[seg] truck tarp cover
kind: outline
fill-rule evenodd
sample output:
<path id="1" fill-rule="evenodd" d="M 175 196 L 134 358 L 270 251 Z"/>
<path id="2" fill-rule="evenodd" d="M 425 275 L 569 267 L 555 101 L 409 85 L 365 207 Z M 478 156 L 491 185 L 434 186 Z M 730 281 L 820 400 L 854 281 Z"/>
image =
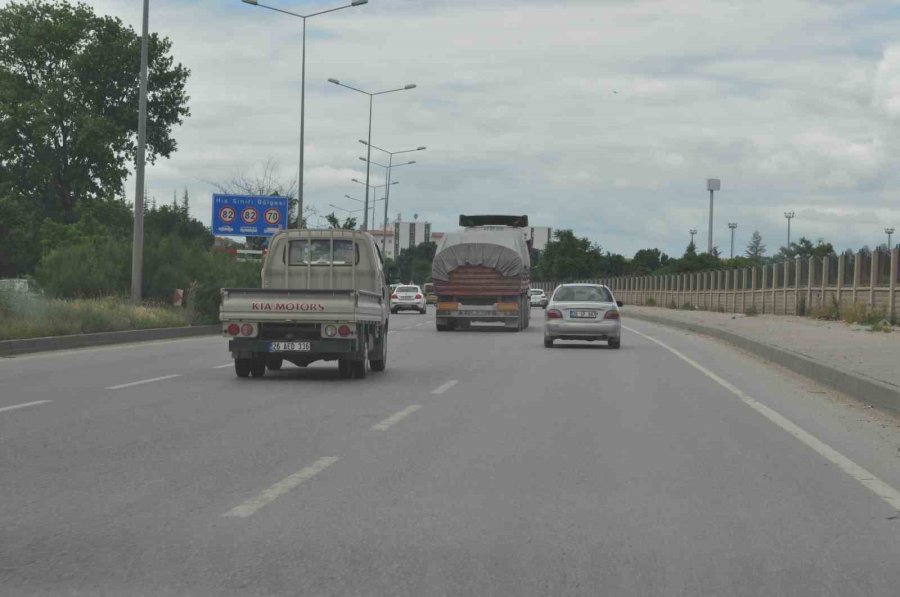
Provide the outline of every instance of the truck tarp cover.
<path id="1" fill-rule="evenodd" d="M 444 239 L 433 261 L 432 274 L 434 280 L 449 281 L 449 273 L 463 265 L 477 265 L 491 268 L 499 272 L 505 277 L 522 277 L 528 275 L 530 266 L 530 256 L 521 253 L 528 250 L 519 233 L 507 235 L 489 231 L 468 231 L 460 233 L 449 233 Z"/>

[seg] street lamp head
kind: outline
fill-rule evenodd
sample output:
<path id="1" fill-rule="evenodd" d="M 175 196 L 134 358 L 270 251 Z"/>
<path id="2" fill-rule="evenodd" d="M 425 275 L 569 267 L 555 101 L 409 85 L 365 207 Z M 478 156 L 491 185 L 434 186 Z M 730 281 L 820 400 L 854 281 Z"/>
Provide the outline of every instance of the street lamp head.
<path id="1" fill-rule="evenodd" d="M 417 152 L 418 151 L 426 150 L 426 148 L 425 146 L 421 146 L 417 148 Z"/>
<path id="2" fill-rule="evenodd" d="M 417 88 L 415 84 L 407 84 L 404 88 L 405 90 L 409 90 Z"/>
<path id="3" fill-rule="evenodd" d="M 368 3 L 368 0 L 352 0 L 351 5 L 352 6 L 360 6 Z"/>
<path id="4" fill-rule="evenodd" d="M 350 179 L 354 182 L 355 182 L 363 184 L 365 183 L 361 183 L 362 182 L 355 178 L 352 178 L 354 179 Z"/>
<path id="5" fill-rule="evenodd" d="M 889 234 L 893 234 L 895 231 L 896 230 L 892 227 L 888 228 L 885 228 L 885 233 Z"/>
<path id="6" fill-rule="evenodd" d="M 737 223 L 728 223 L 728 227 L 732 229 L 734 229 L 738 227 Z"/>
<path id="7" fill-rule="evenodd" d="M 416 161 L 414 160 L 407 162 L 407 165 L 411 165 L 416 163 Z"/>
<path id="8" fill-rule="evenodd" d="M 368 145 L 368 142 L 364 140 L 360 139 L 359 142 L 364 145 Z"/>
<path id="9" fill-rule="evenodd" d="M 784 215 L 787 219 L 790 219 L 796 216 L 794 211 L 789 211 L 791 212 L 785 212 Z"/>
<path id="10" fill-rule="evenodd" d="M 257 0 L 242 0 L 242 2 L 248 4 L 256 6 L 257 4 Z"/>
<path id="11" fill-rule="evenodd" d="M 334 78 L 330 78 L 329 77 L 328 82 L 338 85 L 342 84 L 340 82 L 340 81 Z M 245 1 L 247 0 L 243 0 Z"/>
<path id="12" fill-rule="evenodd" d="M 697 229 L 691 229 L 690 228 L 689 233 L 693 235 L 697 233 Z"/>
<path id="13" fill-rule="evenodd" d="M 362 157 L 357 158 L 362 161 L 367 162 L 366 158 Z"/>
<path id="14" fill-rule="evenodd" d="M 395 181 L 391 183 L 391 185 L 395 185 L 399 184 L 399 181 Z"/>

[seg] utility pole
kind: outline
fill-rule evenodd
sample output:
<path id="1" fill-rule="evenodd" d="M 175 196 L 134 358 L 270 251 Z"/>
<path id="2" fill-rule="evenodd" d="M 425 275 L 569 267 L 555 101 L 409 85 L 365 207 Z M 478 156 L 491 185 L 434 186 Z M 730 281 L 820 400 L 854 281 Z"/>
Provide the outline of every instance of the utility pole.
<path id="1" fill-rule="evenodd" d="M 739 224 L 736 223 L 728 223 L 728 226 L 731 230 L 731 241 L 730 256 L 733 260 L 734 256 L 734 242 L 735 230 Z"/>
<path id="2" fill-rule="evenodd" d="M 888 250 L 891 251 L 892 247 L 891 242 L 892 236 L 895 230 L 893 227 L 888 227 L 890 228 L 885 228 L 884 231 L 887 235 L 888 239 L 887 242 Z"/>
<path id="3" fill-rule="evenodd" d="M 707 188 L 710 197 L 709 202 L 709 216 L 708 239 L 708 253 L 712 255 L 713 243 L 713 216 L 714 196 L 714 192 L 720 189 L 721 182 L 720 179 L 707 179 Z"/>
<path id="4" fill-rule="evenodd" d="M 145 185 L 145 154 L 146 142 L 148 49 L 149 7 L 149 0 L 143 0 L 143 14 L 140 67 L 138 141 L 135 172 L 136 186 L 134 204 L 133 239 L 131 294 L 132 301 L 139 304 L 142 299 L 143 232 L 143 220 Z"/>
<path id="5" fill-rule="evenodd" d="M 697 233 L 697 229 L 693 229 L 693 228 L 689 230 L 689 231 L 691 239 L 690 242 L 691 245 L 694 245 L 694 237 Z"/>
<path id="6" fill-rule="evenodd" d="M 788 222 L 787 229 L 787 244 L 786 246 L 789 250 L 791 242 L 791 220 L 796 216 L 794 211 L 789 212 L 784 212 L 784 215 Z"/>

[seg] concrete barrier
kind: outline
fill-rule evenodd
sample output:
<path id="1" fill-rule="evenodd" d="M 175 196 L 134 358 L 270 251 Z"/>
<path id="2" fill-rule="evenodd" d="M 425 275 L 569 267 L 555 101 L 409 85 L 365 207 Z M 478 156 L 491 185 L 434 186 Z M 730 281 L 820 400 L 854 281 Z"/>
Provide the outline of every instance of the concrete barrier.
<path id="1" fill-rule="evenodd" d="M 891 412 L 900 413 L 900 388 L 854 374 L 817 361 L 807 356 L 759 342 L 740 335 L 712 327 L 694 323 L 674 320 L 658 316 L 633 313 L 626 313 L 629 317 L 685 330 L 713 337 L 737 347 L 824 385 L 828 386 L 851 396 L 861 401 Z"/>
<path id="2" fill-rule="evenodd" d="M 117 344 L 158 340 L 184 338 L 217 334 L 221 334 L 221 324 L 172 328 L 159 328 L 139 330 L 132 330 L 49 337 L 0 341 L 0 356 L 14 356 L 19 354 Z"/>

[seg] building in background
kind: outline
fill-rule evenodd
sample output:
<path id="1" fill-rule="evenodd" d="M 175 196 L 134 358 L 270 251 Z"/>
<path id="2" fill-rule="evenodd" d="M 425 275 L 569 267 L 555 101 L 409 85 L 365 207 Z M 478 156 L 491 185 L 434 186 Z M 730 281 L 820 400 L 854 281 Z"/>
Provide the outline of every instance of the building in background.
<path id="1" fill-rule="evenodd" d="M 424 242 L 432 240 L 431 227 L 431 223 L 418 220 L 417 214 L 413 221 L 404 221 L 399 217 L 394 223 L 394 241 L 395 253 L 398 254 L 405 249 L 416 246 Z"/>
<path id="2" fill-rule="evenodd" d="M 387 229 L 372 229 L 368 231 L 374 238 L 379 248 L 382 248 L 382 243 L 384 242 L 383 258 L 388 259 L 396 259 L 395 242 L 395 231 L 389 228 Z"/>
<path id="3" fill-rule="evenodd" d="M 548 227 L 526 227 L 522 229 L 526 240 L 532 248 L 542 251 L 546 248 L 546 246 L 552 239 L 552 228 Z"/>

